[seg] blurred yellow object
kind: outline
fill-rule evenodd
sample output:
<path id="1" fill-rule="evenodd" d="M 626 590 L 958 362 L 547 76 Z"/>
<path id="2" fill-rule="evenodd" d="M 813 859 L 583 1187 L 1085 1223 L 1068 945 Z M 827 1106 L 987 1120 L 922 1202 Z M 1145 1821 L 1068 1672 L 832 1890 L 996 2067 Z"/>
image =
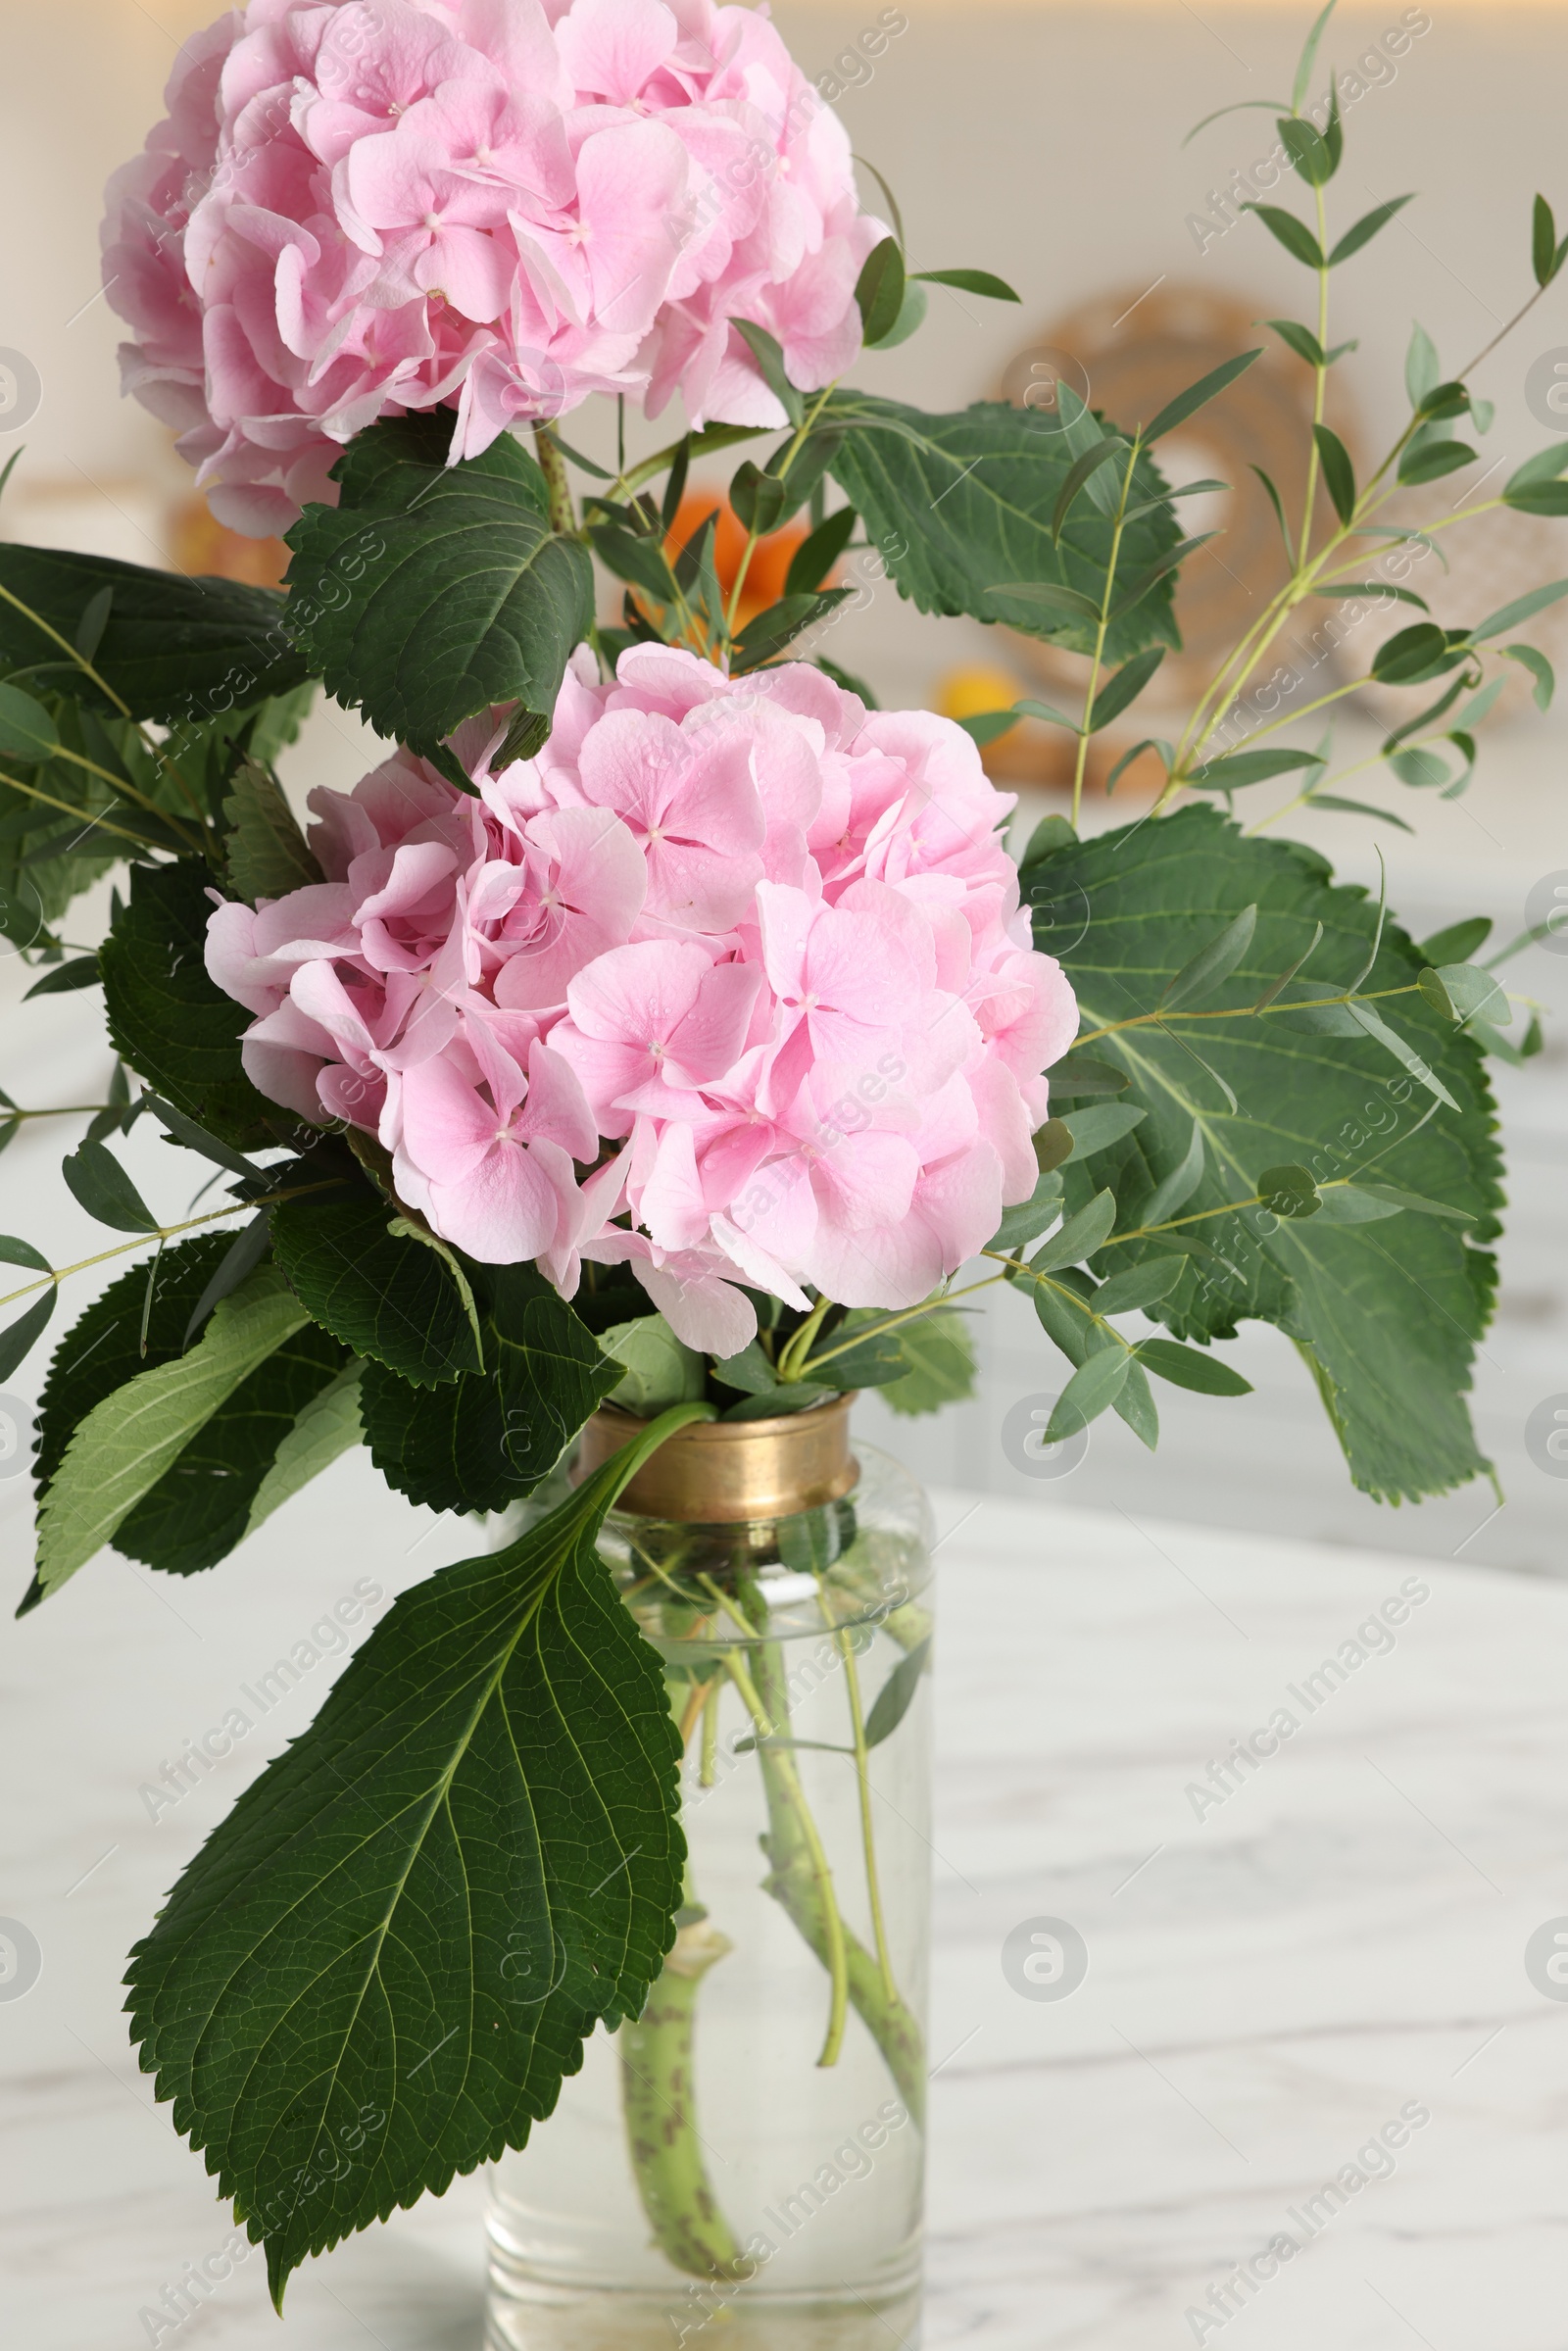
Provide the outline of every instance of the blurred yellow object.
<path id="1" fill-rule="evenodd" d="M 1000 667 L 976 664 L 955 669 L 946 673 L 938 685 L 937 708 L 939 714 L 957 720 L 993 711 L 1009 710 L 1024 691 L 1014 676 Z"/>

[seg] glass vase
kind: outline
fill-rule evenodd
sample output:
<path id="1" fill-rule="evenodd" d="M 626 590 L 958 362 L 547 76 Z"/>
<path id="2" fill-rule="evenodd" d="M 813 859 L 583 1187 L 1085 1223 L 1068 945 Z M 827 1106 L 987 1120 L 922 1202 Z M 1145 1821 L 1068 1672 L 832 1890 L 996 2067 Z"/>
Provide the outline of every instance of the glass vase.
<path id="1" fill-rule="evenodd" d="M 664 2351 L 706 2339 L 717 2351 L 875 2351 L 918 2344 L 929 1896 L 931 1541 L 925 1497 L 900 1465 L 867 1446 L 850 1455 L 847 1401 L 785 1419 L 699 1426 L 671 1440 L 636 1478 L 604 1527 L 600 1554 L 663 1666 L 669 1704 L 683 1742 L 682 1806 L 690 1862 L 675 1942 L 640 2019 L 594 2034 L 553 2116 L 494 2169 L 490 2216 L 489 2351 Z M 585 1433 L 584 1466 L 604 1458 L 637 1424 L 605 1410 Z"/>

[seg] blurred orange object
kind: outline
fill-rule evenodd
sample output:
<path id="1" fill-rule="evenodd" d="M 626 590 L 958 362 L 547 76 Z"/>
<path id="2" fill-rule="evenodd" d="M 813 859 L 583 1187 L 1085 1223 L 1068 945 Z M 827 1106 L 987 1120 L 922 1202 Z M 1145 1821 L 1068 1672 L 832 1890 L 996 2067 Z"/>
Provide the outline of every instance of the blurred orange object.
<path id="1" fill-rule="evenodd" d="M 171 554 L 175 568 L 190 576 L 217 576 L 250 585 L 271 587 L 280 585 L 291 555 L 281 538 L 255 539 L 231 530 L 215 519 L 204 497 L 194 495 L 177 502 L 171 519 Z"/>
<path id="2" fill-rule="evenodd" d="M 723 492 L 700 488 L 690 491 L 681 501 L 665 548 L 672 561 L 695 536 L 710 514 L 719 514 L 714 549 L 715 569 L 726 599 L 732 593 L 748 535 Z M 737 624 L 741 627 L 783 597 L 787 571 L 795 554 L 809 534 L 807 526 L 792 525 L 760 539 L 749 566 L 737 613 Z"/>

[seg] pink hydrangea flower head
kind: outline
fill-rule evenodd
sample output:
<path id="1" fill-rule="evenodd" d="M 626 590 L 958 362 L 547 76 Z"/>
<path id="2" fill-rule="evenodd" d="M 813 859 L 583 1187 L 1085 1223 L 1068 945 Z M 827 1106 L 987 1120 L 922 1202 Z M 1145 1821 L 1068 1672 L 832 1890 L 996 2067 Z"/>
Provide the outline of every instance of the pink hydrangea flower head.
<path id="1" fill-rule="evenodd" d="M 812 390 L 844 371 L 860 345 L 854 283 L 883 225 L 858 210 L 847 136 L 760 11 L 696 0 L 349 0 L 312 7 L 252 0 L 183 46 L 167 93 L 168 117 L 110 183 L 102 238 L 108 298 L 133 330 L 122 353 L 123 386 L 173 427 L 220 519 L 259 536 L 287 527 L 307 500 L 333 500 L 328 473 L 345 443 L 379 416 L 439 408 L 453 413 L 452 461 L 480 454 L 504 430 L 570 410 L 594 392 L 632 393 L 657 414 L 679 384 L 694 421 L 785 422 L 734 320 L 753 319 L 778 336 L 792 381 Z"/>
<path id="2" fill-rule="evenodd" d="M 397 753 L 347 795 L 316 791 L 311 838 L 326 878 L 270 904 L 217 906 L 208 932 L 209 972 L 255 1016 L 242 1048 L 253 1080 L 300 1115 L 371 1129 L 392 1156 L 398 1193 L 441 1236 L 483 1262 L 534 1261 L 569 1297 L 584 1259 L 627 1265 L 683 1340 L 721 1354 L 737 1352 L 756 1328 L 748 1290 L 804 1305 L 811 1289 L 852 1306 L 912 1306 L 978 1249 L 1037 1181 L 1031 1134 L 1047 1113 L 1049 1071 L 1077 1034 L 1077 1004 L 1058 963 L 1034 951 L 1001 828 L 1012 804 L 989 785 L 963 730 L 926 713 L 880 714 L 805 664 L 733 680 L 679 650 L 633 647 L 605 681 L 580 653 L 563 685 L 552 735 L 535 759 L 493 769 L 504 726 L 471 730 L 476 791 L 465 795 L 412 754 Z"/>

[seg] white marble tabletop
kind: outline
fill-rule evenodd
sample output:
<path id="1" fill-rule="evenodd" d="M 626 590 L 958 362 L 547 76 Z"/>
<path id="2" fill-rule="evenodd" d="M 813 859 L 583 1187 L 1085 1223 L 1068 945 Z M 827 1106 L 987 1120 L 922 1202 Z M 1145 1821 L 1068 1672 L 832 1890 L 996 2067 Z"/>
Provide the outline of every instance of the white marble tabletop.
<path id="1" fill-rule="evenodd" d="M 1068 1510 L 1054 1512 L 940 1493 L 942 1577 L 929 2350 L 1138 2351 L 1223 2339 L 1226 2351 L 1558 2351 L 1568 2337 L 1568 2234 L 1563 2226 L 1568 2006 L 1530 1938 L 1568 1910 L 1568 1588 L 1495 1572 Z M 153 2338 L 140 2311 L 231 2235 L 227 2214 L 134 2068 L 118 2003 L 122 1954 L 204 1834 L 266 1758 L 301 1728 L 335 1667 L 324 1659 L 211 1777 L 154 1820 L 138 1791 L 362 1576 L 393 1592 L 472 1546 L 460 1523 L 406 1510 L 356 1455 L 281 1512 L 222 1570 L 184 1582 L 103 1557 L 23 1625 L 0 1619 L 0 1911 L 36 1936 L 42 1970 L 23 1998 L 0 1998 L 0 2343 L 19 2351 L 131 2351 Z M 481 2181 L 468 2180 L 305 2268 L 280 2333 L 251 2260 L 165 2344 L 295 2351 L 478 2351 L 482 2290 Z M 1039 1919 L 1064 1920 L 1088 1946 L 1088 1977 L 1065 1998 L 1023 1997 L 1003 1968 L 1006 1937 Z M 0 1539 L 19 1571 L 24 1516 L 14 1485 Z"/>

